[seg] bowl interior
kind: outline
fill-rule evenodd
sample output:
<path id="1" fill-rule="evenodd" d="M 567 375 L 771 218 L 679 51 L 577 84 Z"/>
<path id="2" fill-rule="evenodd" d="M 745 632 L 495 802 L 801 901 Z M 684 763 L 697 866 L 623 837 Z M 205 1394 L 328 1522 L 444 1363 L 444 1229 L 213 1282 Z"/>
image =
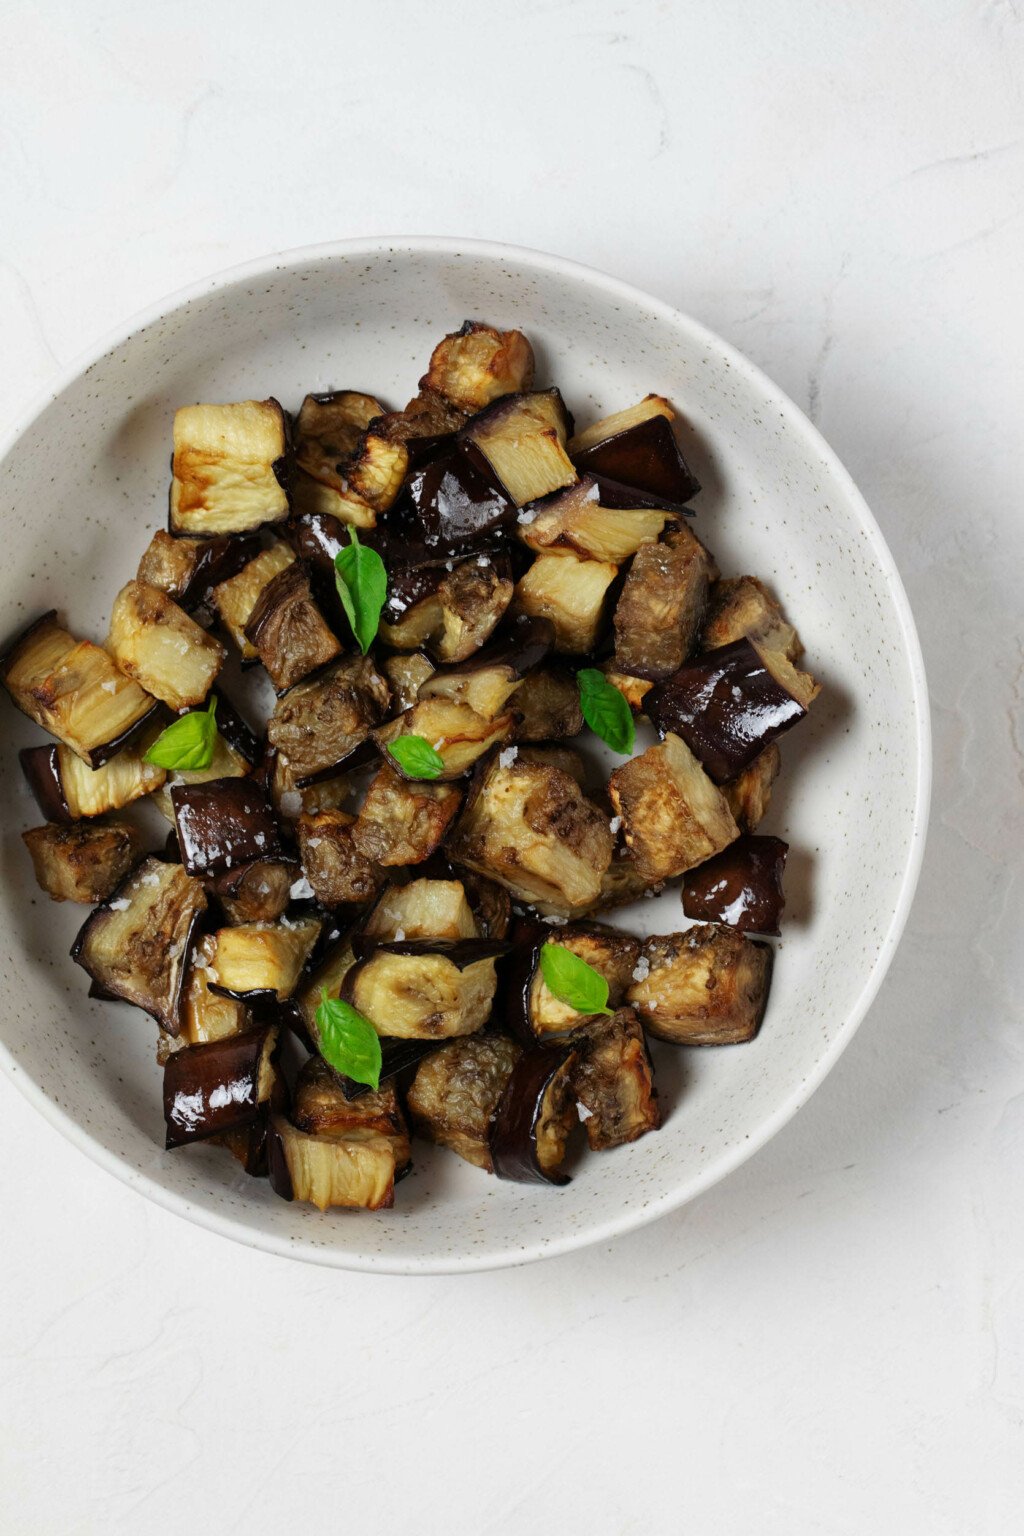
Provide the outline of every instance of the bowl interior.
<path id="1" fill-rule="evenodd" d="M 394 1212 L 351 1217 L 283 1203 L 214 1148 L 164 1153 L 154 1025 L 135 1010 L 86 1000 L 86 977 L 66 957 L 84 910 L 53 905 L 37 890 L 18 833 L 41 820 L 20 778 L 16 750 L 42 736 L 8 707 L 0 779 L 5 804 L 0 952 L 4 983 L 0 1037 L 15 1075 L 80 1145 L 156 1199 L 242 1240 L 327 1263 L 398 1270 L 452 1269 L 512 1262 L 609 1236 L 695 1193 L 740 1161 L 782 1123 L 826 1070 L 873 994 L 908 905 L 924 791 L 926 743 L 917 645 L 900 586 L 880 536 L 846 475 L 800 414 L 759 373 L 697 326 L 638 294 L 576 267 L 525 254 L 411 242 L 310 253 L 226 282 L 163 312 L 76 376 L 20 437 L 0 467 L 5 523 L 3 594 L 6 632 L 52 605 L 62 610 L 75 631 L 103 639 L 112 599 L 165 514 L 172 413 L 183 402 L 275 396 L 295 408 L 307 390 L 347 386 L 371 391 L 398 406 L 411 395 L 437 337 L 470 316 L 525 329 L 537 347 L 540 381 L 557 381 L 581 423 L 657 390 L 677 402 L 686 449 L 704 485 L 695 526 L 726 574 L 755 573 L 774 586 L 806 642 L 807 663 L 826 685 L 808 721 L 783 744 L 783 770 L 764 829 L 789 839 L 788 909 L 767 1016 L 757 1042 L 733 1049 L 656 1052 L 666 1125 L 629 1149 L 583 1158 L 566 1190 L 502 1185 L 446 1154 L 418 1145 L 415 1174 L 400 1186 Z M 636 931 L 667 932 L 682 926 L 678 890 L 615 917 Z"/>

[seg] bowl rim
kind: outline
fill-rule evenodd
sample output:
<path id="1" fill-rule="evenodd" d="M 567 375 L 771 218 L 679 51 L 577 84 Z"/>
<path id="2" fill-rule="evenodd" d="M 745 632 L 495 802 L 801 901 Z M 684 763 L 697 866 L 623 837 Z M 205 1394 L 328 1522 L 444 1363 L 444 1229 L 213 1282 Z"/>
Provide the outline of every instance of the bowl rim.
<path id="1" fill-rule="evenodd" d="M 513 1267 L 575 1251 L 637 1230 L 710 1190 L 763 1147 L 811 1097 L 847 1047 L 879 991 L 906 925 L 922 865 L 931 798 L 932 764 L 930 709 L 922 650 L 906 591 L 882 531 L 845 465 L 799 406 L 755 364 L 710 328 L 642 289 L 587 264 L 536 249 L 502 242 L 447 236 L 378 235 L 323 242 L 283 250 L 215 271 L 144 306 L 79 352 L 0 435 L 0 464 L 41 416 L 86 370 L 143 329 L 195 301 L 246 279 L 257 279 L 294 266 L 341 257 L 378 257 L 400 254 L 471 255 L 512 262 L 579 282 L 631 304 L 641 303 L 665 323 L 682 329 L 724 358 L 735 372 L 766 395 L 785 421 L 830 468 L 860 523 L 884 576 L 897 615 L 911 679 L 916 740 L 916 781 L 909 850 L 893 912 L 861 990 L 829 1045 L 803 1080 L 744 1141 L 656 1198 L 577 1231 L 481 1253 L 420 1258 L 359 1253 L 308 1244 L 249 1227 L 238 1218 L 202 1208 L 185 1195 L 163 1188 L 150 1176 L 95 1140 L 78 1120 L 53 1101 L 21 1067 L 0 1037 L 0 1068 L 43 1117 L 84 1154 L 124 1184 L 170 1212 L 243 1245 L 280 1256 L 335 1269 L 403 1275 L 469 1273 Z"/>

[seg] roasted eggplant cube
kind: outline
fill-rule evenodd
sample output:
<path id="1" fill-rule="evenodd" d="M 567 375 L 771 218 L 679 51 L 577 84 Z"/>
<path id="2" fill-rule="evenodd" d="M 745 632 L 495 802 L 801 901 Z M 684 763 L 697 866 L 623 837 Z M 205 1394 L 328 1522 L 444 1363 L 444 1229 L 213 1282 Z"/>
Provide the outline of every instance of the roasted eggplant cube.
<path id="1" fill-rule="evenodd" d="M 667 936 L 652 936 L 645 941 L 640 966 L 640 977 L 628 992 L 628 1003 L 635 1009 L 647 1033 L 676 1044 L 711 1045 L 742 1043 L 756 1036 L 766 1008 L 772 968 L 772 951 L 768 945 L 753 941 L 728 928 L 708 924 Z"/>
<path id="2" fill-rule="evenodd" d="M 174 537 L 165 530 L 158 530 L 145 550 L 136 573 L 138 580 L 163 591 L 188 613 L 204 604 L 214 586 L 231 578 L 259 553 L 259 536 L 226 536 L 211 538 Z"/>
<path id="3" fill-rule="evenodd" d="M 220 621 L 231 637 L 245 662 L 253 662 L 260 658 L 256 646 L 246 637 L 245 630 L 263 591 L 276 577 L 295 561 L 294 551 L 285 542 L 276 542 L 249 562 L 235 575 L 219 584 L 212 590 L 211 599 Z"/>
<path id="4" fill-rule="evenodd" d="M 177 1051 L 170 1056 L 164 1068 L 163 1091 L 166 1145 L 170 1149 L 212 1136 L 231 1133 L 251 1124 L 268 1108 L 276 1076 L 271 1058 L 277 1044 L 278 1028 L 270 1024 Z"/>
<path id="5" fill-rule="evenodd" d="M 629 1143 L 661 1125 L 651 1061 L 641 1026 L 632 1008 L 619 1009 L 611 1018 L 597 1020 L 573 1039 L 579 1053 L 572 1082 L 576 1097 L 585 1112 L 585 1129 L 591 1150 L 605 1150 Z"/>
<path id="6" fill-rule="evenodd" d="M 218 975 L 217 985 L 233 996 L 244 997 L 251 993 L 275 993 L 279 1001 L 287 1000 L 293 993 L 320 933 L 321 920 L 313 917 L 294 921 L 283 920 L 273 923 L 258 922 L 223 928 L 218 931 L 213 965 Z"/>
<path id="7" fill-rule="evenodd" d="M 529 340 L 519 330 L 499 331 L 487 325 L 467 321 L 460 330 L 444 337 L 433 350 L 428 371 L 420 382 L 421 390 L 439 394 L 462 411 L 471 413 L 481 410 L 500 397 L 530 389 L 534 373 L 534 355 Z"/>
<path id="8" fill-rule="evenodd" d="M 773 785 L 781 766 L 781 755 L 777 744 L 773 743 L 766 748 L 733 780 L 721 786 L 737 824 L 743 832 L 754 832 L 766 813 L 770 802 Z"/>
<path id="9" fill-rule="evenodd" d="M 204 630 L 159 588 L 135 579 L 122 588 L 113 605 L 107 646 L 121 670 L 177 712 L 200 703 L 206 698 L 227 655 L 222 645 Z"/>
<path id="10" fill-rule="evenodd" d="M 768 745 L 803 718 L 820 688 L 809 675 L 796 669 L 781 652 L 770 652 L 744 638 L 716 650 L 702 653 L 651 691 L 645 702 L 647 714 L 660 733 L 673 732 L 685 740 L 713 781 L 721 785 L 737 778 Z"/>
<path id="11" fill-rule="evenodd" d="M 586 477 L 519 515 L 518 538 L 537 554 L 566 552 L 618 565 L 636 554 L 641 545 L 656 542 L 664 530 L 669 514 L 662 510 L 649 508 L 614 508 L 601 505 L 599 483 L 591 477 Z"/>
<path id="12" fill-rule="evenodd" d="M 173 477 L 170 498 L 170 531 L 174 534 L 208 536 L 250 532 L 262 526 L 286 520 L 289 509 L 287 496 L 280 479 L 287 476 L 288 434 L 283 410 L 275 399 L 219 405 L 203 404 L 178 409 L 174 422 Z"/>
<path id="13" fill-rule="evenodd" d="M 387 754 L 389 763 L 404 776 L 401 764 L 387 751 L 400 737 L 409 735 L 421 737 L 438 753 L 444 763 L 439 779 L 447 781 L 461 777 L 492 748 L 510 739 L 516 728 L 516 716 L 510 711 L 492 720 L 478 714 L 467 705 L 453 703 L 444 697 L 436 696 L 420 701 L 404 714 L 377 729 L 373 734 L 382 754 Z"/>
<path id="14" fill-rule="evenodd" d="M 712 586 L 701 641 L 701 650 L 713 650 L 745 637 L 772 651 L 780 651 L 792 662 L 797 662 L 803 653 L 803 646 L 797 631 L 786 619 L 780 606 L 765 585 L 752 575 L 720 580 Z"/>
<path id="15" fill-rule="evenodd" d="M 183 992 L 197 923 L 206 907 L 206 896 L 200 883 L 188 876 L 182 867 L 151 857 L 144 860 L 110 898 L 90 915 L 81 929 L 72 950 L 72 958 L 88 972 L 99 995 L 131 1002 L 152 1015 L 166 1032 L 176 1036 L 180 1031 Z"/>
<path id="16" fill-rule="evenodd" d="M 421 878 L 402 886 L 390 886 L 384 891 L 364 927 L 365 936 L 385 942 L 434 938 L 451 941 L 478 938 L 480 930 L 461 881 Z"/>
<path id="17" fill-rule="evenodd" d="M 100 767 L 119 751 L 157 707 L 152 697 L 120 670 L 106 650 L 88 641 L 78 641 L 58 623 L 52 611 L 37 621 L 18 637 L 0 661 L 0 678 L 17 707 L 91 766 Z"/>
<path id="18" fill-rule="evenodd" d="M 541 668 L 525 677 L 509 698 L 509 707 L 518 717 L 515 740 L 525 743 L 562 740 L 581 734 L 584 725 L 577 682 L 570 673 L 556 668 Z"/>
<path id="19" fill-rule="evenodd" d="M 611 861 L 613 842 L 607 817 L 588 800 L 572 777 L 555 767 L 519 758 L 503 763 L 504 753 L 497 755 L 472 786 L 449 849 L 457 862 L 499 883 L 525 901 L 546 903 L 554 910 L 568 916 L 589 908 L 599 895 L 603 875 Z"/>
<path id="20" fill-rule="evenodd" d="M 54 900 L 93 903 L 106 900 L 117 888 L 141 855 L 142 839 L 138 829 L 126 823 L 79 822 L 69 825 L 48 824 L 22 833 L 22 838 L 31 857 L 38 885 Z"/>
<path id="21" fill-rule="evenodd" d="M 391 694 L 385 679 L 368 656 L 343 659 L 323 673 L 296 686 L 278 701 L 267 726 L 268 741 L 287 761 L 290 774 L 299 783 L 332 776 L 383 717 Z"/>
<path id="22" fill-rule="evenodd" d="M 660 745 L 652 747 L 613 772 L 609 787 L 615 812 L 622 818 L 626 841 L 633 853 L 641 878 L 650 884 L 675 877 L 718 853 L 739 835 L 726 800 L 684 742 L 670 733 Z"/>
<path id="23" fill-rule="evenodd" d="M 346 1097 L 335 1073 L 320 1057 L 312 1056 L 304 1064 L 297 1076 L 293 1096 L 291 1118 L 296 1128 L 308 1134 L 333 1140 L 360 1139 L 370 1136 L 380 1136 L 389 1141 L 394 1152 L 397 1171 L 405 1171 L 411 1160 L 409 1131 L 394 1087 L 386 1083 L 377 1091 L 368 1091 L 355 1097 Z"/>
<path id="24" fill-rule="evenodd" d="M 295 423 L 295 452 L 296 474 L 293 492 L 295 507 L 301 513 L 324 513 L 366 526 L 374 521 L 372 511 L 360 516 L 358 505 L 353 510 L 341 466 L 355 455 L 363 435 L 371 421 L 382 414 L 382 407 L 374 397 L 355 391 L 337 391 L 305 396 Z"/>
<path id="25" fill-rule="evenodd" d="M 490 1121 L 522 1049 L 513 1039 L 498 1035 L 486 1035 L 451 1041 L 423 1059 L 405 1099 L 415 1134 L 447 1148 L 474 1165 L 493 1172 L 489 1142 Z"/>
<path id="26" fill-rule="evenodd" d="M 193 947 L 190 969 L 184 995 L 180 1033 L 176 1040 L 167 1036 L 172 1049 L 211 1042 L 239 1034 L 249 1026 L 249 1011 L 243 1002 L 212 990 L 211 984 L 220 981 L 214 963 L 217 942 L 215 933 L 203 933 Z"/>
<path id="27" fill-rule="evenodd" d="M 281 845 L 277 825 L 268 797 L 259 784 L 235 777 L 191 785 L 178 785 L 171 790 L 177 836 L 184 867 L 189 874 L 203 878 L 280 853 Z"/>
<path id="28" fill-rule="evenodd" d="M 472 418 L 460 432 L 460 444 L 471 451 L 471 459 L 479 454 L 515 505 L 522 506 L 574 482 L 577 473 L 564 448 L 571 422 L 558 390 L 509 394 Z"/>
<path id="29" fill-rule="evenodd" d="M 603 419 L 572 438 L 568 446 L 569 454 L 580 471 L 602 476 L 626 486 L 635 487 L 680 508 L 699 491 L 700 485 L 682 455 L 671 424 L 675 414 L 667 400 L 657 395 L 649 395 L 635 406 Z"/>
<path id="30" fill-rule="evenodd" d="M 630 675 L 657 680 L 671 675 L 683 664 L 695 644 L 705 612 L 710 580 L 716 573 L 714 562 L 700 541 L 684 526 L 669 531 L 661 543 L 644 545 L 635 556 L 616 606 L 614 618 L 616 667 Z"/>
<path id="31" fill-rule="evenodd" d="M 336 808 L 313 814 L 304 813 L 298 818 L 297 827 L 303 871 L 318 901 L 327 908 L 365 905 L 377 895 L 385 879 L 383 870 L 357 847 L 354 835 L 356 818 Z"/>
<path id="32" fill-rule="evenodd" d="M 570 925 L 553 930 L 546 935 L 548 941 L 575 954 L 606 980 L 609 989 L 608 1004 L 614 1010 L 622 1005 L 640 955 L 640 941 L 630 934 L 595 925 L 588 927 Z M 539 1041 L 575 1030 L 586 1024 L 589 1018 L 557 998 L 546 985 L 541 968 L 542 943 L 527 949 L 525 984 L 509 989 L 509 1002 L 517 1017 L 508 1019 L 515 1033 L 524 1038 L 534 1037 Z"/>
<path id="33" fill-rule="evenodd" d="M 439 669 L 423 681 L 418 693 L 418 701 L 437 698 L 468 707 L 487 720 L 493 720 L 505 711 L 505 705 L 520 685 L 520 678 L 513 666 L 502 662 L 486 663 L 482 659 L 475 664 L 471 662 L 461 667 Z"/>
<path id="34" fill-rule="evenodd" d="M 523 744 L 511 749 L 516 755 L 511 759 L 506 758 L 506 762 L 520 759 L 525 763 L 544 765 L 556 768 L 573 779 L 582 790 L 586 789 L 587 772 L 585 763 L 580 753 L 569 747 L 549 744 L 541 745 Z"/>
<path id="35" fill-rule="evenodd" d="M 392 579 L 390 596 L 378 631 L 383 642 L 400 650 L 424 648 L 440 663 L 455 663 L 467 660 L 487 642 L 512 602 L 514 587 L 506 559 L 482 555 L 457 563 L 449 574 L 430 568 L 415 569 Z"/>
<path id="36" fill-rule="evenodd" d="M 416 702 L 420 686 L 429 680 L 435 671 L 435 664 L 422 652 L 395 653 L 383 659 L 381 667 L 391 690 L 391 707 L 394 712 L 403 712 Z"/>
<path id="37" fill-rule="evenodd" d="M 298 864 L 294 859 L 283 857 L 253 860 L 249 863 L 227 869 L 207 881 L 208 890 L 216 897 L 227 923 L 233 926 L 254 923 L 273 923 L 283 916 L 291 902 L 293 889 L 302 882 Z"/>
<path id="38" fill-rule="evenodd" d="M 172 788 L 182 785 L 201 785 L 215 780 L 248 778 L 254 768 L 254 763 L 231 744 L 223 730 L 223 712 L 218 708 L 217 721 L 218 728 L 210 764 L 204 769 L 174 770 L 171 781 L 163 785 L 154 795 L 154 803 L 169 822 L 174 822 L 174 809 L 171 797 Z M 120 759 L 120 755 L 109 766 L 113 767 Z"/>
<path id="39" fill-rule="evenodd" d="M 324 810 L 341 808 L 350 799 L 351 785 L 347 772 L 316 779 L 308 783 L 298 784 L 287 759 L 271 747 L 265 757 L 261 776 L 269 788 L 276 815 L 283 825 L 291 826 L 301 814 L 315 815 Z"/>
<path id="40" fill-rule="evenodd" d="M 407 781 L 384 763 L 371 783 L 353 830 L 355 848 L 370 862 L 386 867 L 423 863 L 441 844 L 461 805 L 462 793 L 455 785 Z"/>
<path id="41" fill-rule="evenodd" d="M 621 692 L 635 715 L 642 715 L 644 711 L 644 702 L 646 695 L 654 685 L 653 680 L 638 677 L 625 671 L 620 667 L 617 658 L 613 657 L 610 661 L 603 663 L 601 669 L 609 682 Z"/>
<path id="42" fill-rule="evenodd" d="M 596 647 L 603 633 L 611 588 L 618 575 L 618 566 L 609 562 L 578 558 L 569 552 L 559 555 L 544 554 L 535 559 L 516 585 L 513 612 L 550 620 L 555 630 L 555 649 L 561 653 L 580 655 L 590 654 Z"/>
<path id="43" fill-rule="evenodd" d="M 634 854 L 621 835 L 621 822 L 616 834 L 619 839 L 611 862 L 603 877 L 600 894 L 591 911 L 596 917 L 609 910 L 631 904 L 647 896 L 659 894 L 662 888 L 662 882 L 653 882 L 641 873 Z"/>
<path id="44" fill-rule="evenodd" d="M 776 837 L 743 835 L 708 862 L 687 872 L 683 879 L 682 902 L 684 914 L 691 919 L 721 923 L 743 932 L 777 936 L 785 899 L 781 884 L 789 845 Z"/>
<path id="45" fill-rule="evenodd" d="M 344 980 L 344 995 L 381 1035 L 395 1038 L 434 1039 L 468 1035 L 480 1029 L 490 1016 L 496 985 L 495 959 L 485 958 L 463 965 L 442 952 L 395 953 L 381 946 L 351 968 Z"/>
<path id="46" fill-rule="evenodd" d="M 297 562 L 293 562 L 275 576 L 262 590 L 244 631 L 246 640 L 254 646 L 277 691 L 281 694 L 312 673 L 324 667 L 341 654 L 342 647 L 324 619 L 312 596 L 307 571 Z"/>
<path id="47" fill-rule="evenodd" d="M 501 548 L 516 522 L 516 508 L 490 474 L 453 446 L 447 451 L 427 460 L 409 475 L 403 494 L 402 507 L 408 518 L 410 532 L 422 542 L 423 550 L 434 558 L 456 557 Z"/>
<path id="48" fill-rule="evenodd" d="M 538 1047 L 524 1053 L 517 1059 L 492 1118 L 489 1133 L 489 1145 L 494 1173 L 501 1179 L 562 1185 L 570 1181 L 562 1169 L 571 1133 L 578 1121 L 573 1078 L 578 1058 L 574 1050 L 555 1047 Z"/>
<path id="49" fill-rule="evenodd" d="M 268 1143 L 269 1177 L 272 1188 L 281 1198 L 310 1203 L 322 1211 L 332 1207 L 375 1210 L 391 1208 L 394 1202 L 395 1160 L 393 1147 L 385 1136 L 342 1139 L 310 1135 L 299 1130 L 280 1115 L 271 1115 Z"/>
<path id="50" fill-rule="evenodd" d="M 49 820 L 65 823 L 118 810 L 150 793 L 160 790 L 166 779 L 166 770 L 145 761 L 144 755 L 149 737 L 144 737 L 138 746 L 125 747 L 101 767 L 92 769 L 65 745 L 22 749 L 19 758 L 24 774 L 42 812 Z"/>

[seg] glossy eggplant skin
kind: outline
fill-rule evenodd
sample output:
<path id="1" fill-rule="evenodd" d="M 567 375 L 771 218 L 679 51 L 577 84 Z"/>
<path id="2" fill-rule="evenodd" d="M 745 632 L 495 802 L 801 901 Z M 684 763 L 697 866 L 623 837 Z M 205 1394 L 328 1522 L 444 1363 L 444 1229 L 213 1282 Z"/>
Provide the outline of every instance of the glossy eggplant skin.
<path id="1" fill-rule="evenodd" d="M 402 502 L 427 549 L 446 558 L 500 548 L 506 541 L 507 531 L 515 525 L 516 509 L 488 472 L 486 462 L 474 461 L 465 453 L 454 449 L 446 455 L 433 458 L 413 472 L 407 481 Z"/>
<path id="2" fill-rule="evenodd" d="M 748 638 L 698 655 L 646 694 L 643 708 L 662 737 L 672 731 L 684 740 L 714 783 L 722 785 L 737 777 L 771 743 L 798 722 L 807 712 L 803 705 L 777 681 Z"/>
<path id="3" fill-rule="evenodd" d="M 674 508 L 680 508 L 700 491 L 700 484 L 684 459 L 669 420 L 662 415 L 655 415 L 573 456 L 578 470 L 607 478 L 628 487 L 635 487 L 662 499 Z"/>
<path id="4" fill-rule="evenodd" d="M 538 1157 L 538 1128 L 545 1114 L 560 1108 L 551 1104 L 551 1096 L 568 1093 L 567 1079 L 577 1055 L 571 1048 L 537 1047 L 524 1052 L 515 1066 L 492 1118 L 489 1131 L 489 1145 L 494 1172 L 498 1177 L 509 1181 L 563 1185 L 569 1183 L 569 1176 L 557 1168 L 544 1170 Z M 575 1098 L 572 1094 L 572 1110 L 575 1118 Z"/>
<path id="5" fill-rule="evenodd" d="M 780 919 L 785 902 L 782 881 L 789 845 L 777 837 L 748 835 L 742 836 L 706 863 L 688 871 L 683 877 L 682 904 L 685 916 L 702 921 L 721 923 L 745 933 L 778 936 Z"/>
<path id="6" fill-rule="evenodd" d="M 598 488 L 599 505 L 611 509 L 633 509 L 660 510 L 678 516 L 692 517 L 696 515 L 693 507 L 682 505 L 675 500 L 654 494 L 649 490 L 625 484 L 613 478 L 588 471 Z"/>
<path id="7" fill-rule="evenodd" d="M 461 971 L 483 960 L 499 958 L 508 953 L 509 947 L 505 942 L 488 939 L 437 939 L 425 938 L 409 940 L 381 941 L 358 932 L 352 935 L 351 943 L 357 964 L 377 953 L 388 953 L 401 956 L 434 955 L 442 956 Z"/>
<path id="8" fill-rule="evenodd" d="M 281 851 L 280 836 L 271 805 L 264 789 L 249 779 L 226 778 L 193 785 L 177 785 L 171 791 L 178 841 L 186 872 L 200 878 L 213 876 L 235 867 L 274 856 Z"/>
<path id="9" fill-rule="evenodd" d="M 19 753 L 19 761 L 26 779 L 40 809 L 47 821 L 68 824 L 74 819 L 66 800 L 60 773 L 60 766 L 57 745 L 21 749 Z"/>
<path id="10" fill-rule="evenodd" d="M 261 761 L 264 749 L 259 739 L 221 688 L 216 687 L 211 691 L 217 700 L 216 719 L 217 731 L 230 749 L 244 759 L 254 769 Z"/>
<path id="11" fill-rule="evenodd" d="M 530 999 L 542 947 L 548 941 L 557 941 L 557 930 L 531 918 L 515 918 L 509 936 L 511 949 L 499 966 L 499 1002 L 506 1031 L 530 1049 L 538 1044 L 530 1022 Z"/>
<path id="12" fill-rule="evenodd" d="M 176 538 L 164 530 L 159 530 L 144 555 L 137 574 L 140 578 L 161 588 L 189 614 L 204 605 L 213 587 L 233 577 L 260 552 L 260 539 L 253 535 L 221 535 L 208 538 Z M 181 579 L 167 583 L 168 565 L 161 558 L 164 546 L 188 546 L 191 550 L 190 566 L 179 553 Z"/>
<path id="13" fill-rule="evenodd" d="M 170 1055 L 164 1069 L 163 1098 L 167 1149 L 238 1130 L 257 1120 L 269 1096 L 268 1057 L 277 1040 L 277 1026 L 266 1025 L 215 1041 L 191 1046 Z"/>

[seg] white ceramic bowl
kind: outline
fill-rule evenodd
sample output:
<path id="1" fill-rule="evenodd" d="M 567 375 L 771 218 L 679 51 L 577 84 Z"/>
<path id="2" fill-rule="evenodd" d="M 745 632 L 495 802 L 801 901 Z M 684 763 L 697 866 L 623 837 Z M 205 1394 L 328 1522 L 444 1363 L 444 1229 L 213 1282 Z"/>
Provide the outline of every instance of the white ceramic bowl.
<path id="1" fill-rule="evenodd" d="M 767 1015 L 756 1043 L 722 1050 L 658 1050 L 666 1125 L 630 1148 L 583 1158 L 565 1190 L 498 1183 L 446 1153 L 416 1146 L 416 1168 L 389 1214 L 324 1213 L 279 1200 L 217 1149 L 197 1147 L 165 1154 L 152 1021 L 126 1007 L 88 1002 L 85 976 L 66 957 L 83 909 L 53 906 L 36 888 L 18 833 L 40 819 L 20 779 L 16 749 L 41 735 L 6 704 L 1 762 L 5 870 L 0 886 L 1 1060 L 14 1081 L 55 1125 L 103 1166 L 162 1205 L 220 1233 L 265 1249 L 339 1267 L 411 1273 L 468 1270 L 513 1264 L 611 1238 L 684 1203 L 745 1160 L 791 1117 L 833 1065 L 875 995 L 904 925 L 920 865 L 929 791 L 929 731 L 922 660 L 906 597 L 881 533 L 848 475 L 802 413 L 752 365 L 700 325 L 623 283 L 563 260 L 518 249 L 450 240 L 373 239 L 284 254 L 212 279 L 142 315 L 72 372 L 8 443 L 1 464 L 4 631 L 55 605 L 76 631 L 102 639 L 112 599 L 165 514 L 172 413 L 179 403 L 275 395 L 294 408 L 307 390 L 354 386 L 401 405 L 413 391 L 436 338 L 469 316 L 524 329 L 536 345 L 540 377 L 557 380 L 582 424 L 655 390 L 671 397 L 683 413 L 685 445 L 703 484 L 696 526 L 726 573 L 754 572 L 775 585 L 805 640 L 808 664 L 826 685 L 808 721 L 783 743 L 784 768 L 765 829 L 790 839 L 789 907 Z M 677 889 L 622 916 L 635 929 L 666 933 L 682 925 Z"/>

